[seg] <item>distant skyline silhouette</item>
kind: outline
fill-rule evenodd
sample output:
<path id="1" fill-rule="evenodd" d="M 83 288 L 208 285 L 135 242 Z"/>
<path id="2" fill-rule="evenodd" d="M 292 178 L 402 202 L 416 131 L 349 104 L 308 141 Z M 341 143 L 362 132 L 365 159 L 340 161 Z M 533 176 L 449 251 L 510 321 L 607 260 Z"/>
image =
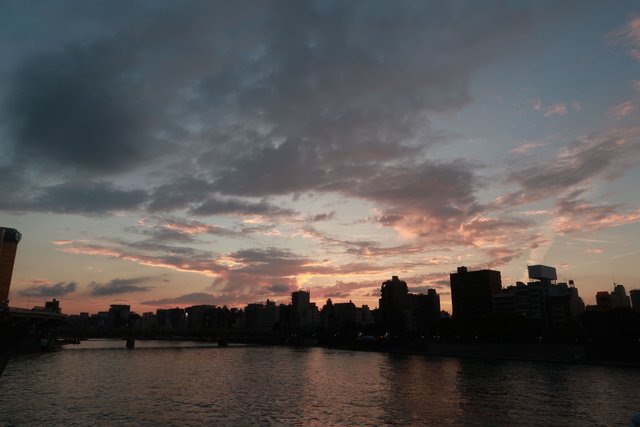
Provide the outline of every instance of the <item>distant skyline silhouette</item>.
<path id="1" fill-rule="evenodd" d="M 201 304 L 236 307 L 267 300 L 285 303 L 296 289 L 310 290 L 315 301 L 377 306 L 382 282 L 397 274 L 415 294 L 437 289 L 443 310 L 452 311 L 448 276 L 459 268 L 500 270 L 504 287 L 526 279 L 526 266 L 536 264 L 556 266 L 559 282 L 573 280 L 586 304 L 594 306 L 596 291 L 612 291 L 614 282 L 636 290 L 640 282 L 634 263 L 640 254 L 640 9 L 637 2 L 420 2 L 219 2 L 87 3 L 76 0 L 63 3 L 4 3 L 0 31 L 3 60 L 0 66 L 0 225 L 21 230 L 9 297 L 12 306 L 40 305 L 54 297 L 62 301 L 65 313 L 96 312 L 111 304 L 126 304 L 138 313 Z"/>

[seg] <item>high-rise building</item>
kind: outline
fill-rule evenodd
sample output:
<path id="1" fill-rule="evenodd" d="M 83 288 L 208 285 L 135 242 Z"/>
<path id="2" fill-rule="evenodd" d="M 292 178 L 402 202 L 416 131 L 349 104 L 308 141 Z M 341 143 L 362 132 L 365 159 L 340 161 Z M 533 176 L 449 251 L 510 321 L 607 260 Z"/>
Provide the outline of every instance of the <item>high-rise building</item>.
<path id="1" fill-rule="evenodd" d="M 440 298 L 435 289 L 428 289 L 426 294 L 409 294 L 410 307 L 412 314 L 411 319 L 413 328 L 423 333 L 429 331 L 432 326 L 440 320 Z"/>
<path id="2" fill-rule="evenodd" d="M 310 303 L 310 292 L 308 291 L 298 290 L 291 293 L 291 304 L 290 321 L 293 328 L 299 331 L 308 331 L 312 329 L 316 321 L 317 309 L 314 304 Z"/>
<path id="3" fill-rule="evenodd" d="M 392 279 L 383 282 L 381 289 L 381 297 L 379 300 L 379 307 L 381 314 L 383 327 L 385 331 L 394 335 L 399 335 L 403 333 L 408 329 L 409 315 L 409 297 L 408 288 L 406 282 L 399 279 L 398 276 L 392 276 Z"/>
<path id="4" fill-rule="evenodd" d="M 632 289 L 634 290 L 630 290 L 629 294 L 633 310 L 637 312 L 640 312 L 640 289 Z"/>
<path id="5" fill-rule="evenodd" d="M 597 311 L 610 311 L 613 307 L 612 300 L 611 296 L 608 291 L 600 291 L 596 293 Z"/>
<path id="6" fill-rule="evenodd" d="M 0 227 L 0 306 L 4 305 L 4 306 L 8 305 L 8 301 L 9 293 L 17 246 L 21 239 L 22 235 L 16 229 L 10 228 Z"/>
<path id="7" fill-rule="evenodd" d="M 631 307 L 630 297 L 626 293 L 626 291 L 623 285 L 614 283 L 614 290 L 611 294 L 612 308 L 624 308 Z"/>
<path id="8" fill-rule="evenodd" d="M 453 315 L 454 319 L 461 319 L 465 320 L 482 318 L 491 315 L 493 311 L 493 296 L 501 292 L 502 287 L 501 278 L 501 272 L 487 269 L 475 271 L 469 271 L 463 266 L 458 268 L 456 273 L 450 274 L 450 278 Z"/>

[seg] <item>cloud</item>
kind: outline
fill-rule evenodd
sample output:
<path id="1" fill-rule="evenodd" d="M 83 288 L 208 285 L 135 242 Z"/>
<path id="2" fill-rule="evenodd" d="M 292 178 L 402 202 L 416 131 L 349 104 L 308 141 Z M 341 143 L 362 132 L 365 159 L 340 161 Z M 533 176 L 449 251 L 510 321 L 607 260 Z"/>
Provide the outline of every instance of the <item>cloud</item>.
<path id="1" fill-rule="evenodd" d="M 551 105 L 544 105 L 541 100 L 537 99 L 533 101 L 532 106 L 533 110 L 538 111 L 542 111 L 544 116 L 544 117 L 557 116 L 564 116 L 567 112 L 567 108 L 565 104 L 561 102 L 556 102 Z M 580 109 L 581 107 L 575 108 Z"/>
<path id="2" fill-rule="evenodd" d="M 236 214 L 237 215 L 263 215 L 271 217 L 286 216 L 292 216 L 298 214 L 290 209 L 279 207 L 271 204 L 264 200 L 257 202 L 252 202 L 235 198 L 222 198 L 212 197 L 197 206 L 193 207 L 189 210 L 190 214 L 203 216 Z"/>
<path id="3" fill-rule="evenodd" d="M 141 114 L 144 110 L 137 108 L 134 98 L 130 97 L 131 84 L 121 72 L 127 66 L 126 61 L 120 60 L 105 45 L 90 45 L 86 47 L 76 46 L 67 50 L 36 54 L 21 63 L 14 73 L 3 111 L 15 144 L 16 158 L 25 161 L 37 159 L 51 168 L 62 166 L 91 172 L 110 173 L 127 170 L 152 154 L 150 150 L 144 150 L 145 119 Z"/>
<path id="4" fill-rule="evenodd" d="M 286 4 L 255 2 L 242 4 L 196 2 L 187 7 L 169 2 L 131 4 L 124 15 L 117 3 L 88 8 L 79 2 L 48 8 L 45 19 L 36 23 L 29 7 L 14 7 L 11 12 L 29 28 L 30 48 L 5 55 L 9 78 L 1 102 L 5 117 L 6 145 L 11 163 L 30 173 L 16 172 L 25 189 L 54 177 L 69 182 L 99 182 L 117 189 L 125 172 L 144 182 L 140 190 L 149 194 L 149 212 L 162 212 L 185 208 L 193 215 L 250 214 L 293 216 L 288 208 L 270 205 L 263 197 L 313 191 L 346 193 L 345 187 L 394 162 L 401 168 L 444 139 L 430 128 L 429 114 L 458 110 L 468 103 L 470 76 L 494 59 L 520 47 L 518 42 L 542 15 L 539 7 L 518 7 L 495 1 L 481 6 L 471 1 L 465 4 L 467 13 L 459 14 L 460 6 L 412 1 L 392 6 L 382 1 L 364 4 L 336 2 Z M 67 213 L 111 212 L 121 207 L 83 203 Z M 60 28 L 55 18 L 71 13 L 68 27 Z M 25 210 L 42 208 L 38 203 L 22 206 Z M 393 179 L 391 166 L 384 171 Z M 141 207 L 130 202 L 126 208 Z"/>
<path id="5" fill-rule="evenodd" d="M 284 284 L 275 284 L 266 288 L 266 290 L 274 294 L 285 294 L 289 293 L 293 291 L 290 285 Z"/>
<path id="6" fill-rule="evenodd" d="M 640 208 L 623 213 L 617 212 L 625 207 L 623 205 L 595 204 L 579 197 L 584 193 L 584 190 L 578 190 L 558 200 L 556 217 L 553 221 L 553 226 L 558 233 L 566 234 L 571 233 L 597 230 L 603 228 L 613 227 L 635 222 L 640 221 Z"/>
<path id="7" fill-rule="evenodd" d="M 198 221 L 169 216 L 147 216 L 138 220 L 138 225 L 130 228 L 131 231 L 145 235 L 150 237 L 145 243 L 152 244 L 161 244 L 169 242 L 186 243 L 193 243 L 197 242 L 196 237 L 204 235 L 231 236 L 240 236 L 244 233 L 236 231 L 217 225 L 213 225 Z"/>
<path id="8" fill-rule="evenodd" d="M 317 222 L 328 221 L 334 219 L 336 215 L 336 211 L 332 211 L 330 212 L 322 213 L 314 215 L 307 219 L 311 222 Z"/>
<path id="9" fill-rule="evenodd" d="M 382 282 L 371 280 L 363 280 L 365 281 L 354 282 L 336 281 L 334 285 L 319 287 L 313 287 L 308 290 L 312 293 L 314 299 L 319 300 L 330 298 L 348 299 L 351 296 L 355 296 L 356 291 L 374 288 L 380 288 Z"/>
<path id="10" fill-rule="evenodd" d="M 191 248 L 166 245 L 148 242 L 130 242 L 117 240 L 115 241 L 97 242 L 93 243 L 82 241 L 75 241 L 59 246 L 59 250 L 67 253 L 109 257 L 133 262 L 147 266 L 166 268 L 177 271 L 192 272 L 214 277 L 223 268 L 216 264 L 212 253 Z"/>
<path id="11" fill-rule="evenodd" d="M 433 115 L 458 111 L 471 102 L 470 88 L 474 75 L 494 61 L 521 50 L 531 28 L 560 11 L 543 12 L 539 4 L 517 5 L 500 1 L 458 3 L 411 1 L 394 4 L 376 0 L 364 3 L 336 1 L 279 3 L 254 1 L 240 3 L 194 2 L 187 6 L 175 2 L 131 3 L 123 14 L 121 5 L 109 2 L 91 7 L 72 1 L 63 7 L 50 6 L 37 23 L 28 7 L 15 7 L 27 28 L 23 32 L 34 44 L 6 55 L 6 80 L 0 101 L 6 114 L 0 141 L 3 156 L 0 209 L 91 215 L 137 210 L 147 221 L 126 229 L 142 235 L 140 242 L 121 239 L 59 242 L 58 251 L 110 257 L 146 265 L 206 275 L 213 279 L 213 289 L 229 298 L 275 292 L 274 283 L 291 288 L 316 277 L 354 276 L 379 273 L 413 263 L 416 257 L 427 263 L 444 262 L 420 252 L 449 249 L 453 244 L 474 247 L 504 260 L 509 233 L 517 233 L 523 250 L 539 241 L 534 222 L 521 221 L 508 213 L 498 219 L 501 208 L 482 204 L 477 197 L 488 184 L 480 175 L 487 165 L 462 159 L 440 158 L 438 148 L 450 138 L 432 127 Z M 336 212 L 311 213 L 299 210 L 301 195 L 358 200 L 370 219 L 361 226 L 390 228 L 383 242 L 343 238 L 339 232 L 322 232 L 311 227 L 335 226 Z M 236 241 L 224 254 L 201 249 L 209 236 L 236 238 L 270 236 L 268 243 Z M 303 255 L 293 253 L 285 237 L 302 237 L 318 241 L 323 252 L 299 249 Z M 559 102 L 541 109 L 545 115 L 565 115 L 567 106 Z M 207 218 L 232 215 L 218 226 Z M 410 241 L 388 239 L 394 229 Z M 74 25 L 60 27 L 61 17 Z M 537 180 L 534 169 L 523 171 Z M 529 182 L 513 181 L 530 190 Z M 243 224 L 228 225 L 240 216 Z"/>
<path id="12" fill-rule="evenodd" d="M 145 191 L 136 189 L 131 190 L 119 188 L 108 182 L 64 182 L 64 183 L 47 186 L 36 186 L 28 189 L 14 188 L 0 204 L 0 209 L 15 211 L 23 211 L 46 212 L 87 215 L 102 215 L 121 211 L 136 210 L 146 201 L 147 195 Z"/>
<path id="13" fill-rule="evenodd" d="M 584 253 L 589 254 L 603 254 L 604 252 L 604 250 L 600 248 L 589 248 L 585 250 Z"/>
<path id="14" fill-rule="evenodd" d="M 545 109 L 544 116 L 547 117 L 555 115 L 560 116 L 564 116 L 567 112 L 566 104 L 557 102 Z"/>
<path id="15" fill-rule="evenodd" d="M 611 108 L 611 113 L 614 117 L 618 118 L 622 118 L 627 116 L 636 110 L 637 104 L 637 100 L 630 100 L 632 101 L 627 101 L 617 105 Z"/>
<path id="16" fill-rule="evenodd" d="M 265 301 L 265 294 L 245 294 L 233 291 L 232 292 L 212 293 L 198 292 L 185 294 L 175 297 L 171 297 L 141 302 L 145 305 L 156 306 L 190 306 L 203 304 L 221 306 L 242 306 L 246 305 L 247 301 Z"/>
<path id="17" fill-rule="evenodd" d="M 151 300 L 142 302 L 143 305 L 157 306 L 180 305 L 193 305 L 206 304 L 215 305 L 220 304 L 222 300 L 209 293 L 189 293 L 176 297 L 172 297 L 154 300 Z"/>
<path id="18" fill-rule="evenodd" d="M 91 296 L 108 296 L 128 293 L 141 292 L 146 292 L 152 290 L 153 287 L 140 285 L 146 283 L 154 279 L 150 277 L 137 277 L 139 278 L 113 279 L 108 282 L 104 283 L 91 282 L 89 286 L 91 289 Z"/>
<path id="19" fill-rule="evenodd" d="M 266 225 L 276 220 L 301 223 L 304 236 L 313 236 L 324 246 L 351 256 L 377 257 L 415 255 L 427 247 L 442 248 L 449 244 L 470 245 L 488 238 L 470 224 L 485 213 L 476 196 L 483 185 L 478 173 L 483 165 L 461 159 L 437 159 L 432 148 L 447 142 L 447 137 L 432 128 L 430 118 L 435 113 L 458 111 L 471 101 L 469 90 L 472 75 L 496 59 L 520 49 L 520 43 L 543 16 L 540 6 L 516 6 L 497 1 L 481 5 L 469 0 L 462 15 L 459 5 L 410 1 L 392 6 L 383 1 L 365 4 L 330 2 L 287 5 L 253 2 L 241 6 L 218 3 L 195 3 L 188 8 L 161 2 L 152 8 L 142 3 L 132 5 L 126 14 L 112 12 L 118 8 L 71 8 L 88 23 L 100 22 L 100 28 L 79 38 L 77 30 L 56 34 L 62 41 L 45 54 L 28 51 L 16 58 L 12 73 L 15 83 L 4 99 L 4 106 L 13 108 L 7 127 L 15 161 L 25 162 L 38 178 L 63 169 L 62 184 L 43 189 L 19 173 L 15 179 L 26 194 L 35 194 L 20 208 L 91 215 L 132 209 L 156 214 L 179 211 L 196 217 L 225 216 L 260 217 L 265 226 L 236 229 L 209 228 L 203 233 L 190 233 L 182 225 L 160 220 L 133 229 L 149 238 L 134 244 L 124 242 L 76 243 L 61 246 L 62 250 L 111 256 L 144 264 L 202 273 L 227 283 L 250 283 L 260 271 L 264 275 L 253 288 L 279 283 L 295 284 L 294 267 L 304 274 L 332 275 L 362 267 L 365 273 L 383 269 L 364 262 L 314 263 L 309 256 L 281 256 L 272 252 L 273 271 L 241 251 L 222 255 L 176 248 L 178 244 L 194 244 L 204 234 L 231 237 L 260 233 L 282 236 L 282 231 Z M 419 240 L 410 244 L 383 244 L 315 234 L 306 225 L 335 218 L 335 212 L 308 215 L 276 201 L 309 193 L 359 199 L 375 207 L 375 218 L 368 223 L 388 227 Z M 60 106 L 52 117 L 43 117 L 43 111 Z M 40 82 L 32 87 L 26 81 L 36 76 Z M 130 182 L 140 183 L 138 189 L 124 186 Z M 99 145 L 95 153 L 88 150 L 92 143 Z"/>
<path id="20" fill-rule="evenodd" d="M 214 278 L 211 289 L 218 293 L 227 295 L 262 296 L 283 294 L 284 286 L 288 286 L 287 293 L 296 288 L 300 277 L 335 277 L 354 274 L 359 275 L 376 274 L 386 268 L 375 264 L 359 262 L 335 264 L 327 260 L 317 261 L 309 257 L 299 256 L 288 250 L 271 247 L 244 249 L 227 254 L 217 254 L 186 247 L 179 247 L 147 242 L 129 242 L 120 240 L 115 241 L 91 243 L 79 241 L 66 242 L 58 246 L 63 251 L 68 253 L 112 257 L 144 265 L 200 274 Z M 137 283 L 112 282 L 100 286 L 93 284 L 103 292 L 108 292 L 115 289 L 125 291 L 130 284 L 142 289 Z"/>
<path id="21" fill-rule="evenodd" d="M 76 291 L 78 285 L 74 282 L 60 282 L 53 284 L 44 284 L 34 285 L 19 291 L 18 293 L 20 296 L 41 297 L 47 298 L 52 297 L 59 297 L 67 295 Z"/>
<path id="22" fill-rule="evenodd" d="M 545 143 L 533 142 L 529 143 L 526 143 L 516 147 L 510 150 L 509 153 L 516 154 L 527 154 L 529 153 L 536 148 L 542 147 L 548 144 Z"/>
<path id="23" fill-rule="evenodd" d="M 631 47 L 628 51 L 628 55 L 640 62 L 640 17 L 634 15 L 628 22 L 608 34 L 607 37 L 613 43 L 625 45 Z"/>
<path id="24" fill-rule="evenodd" d="M 521 189 L 498 199 L 498 205 L 509 206 L 536 201 L 551 196 L 556 196 L 574 187 L 582 185 L 595 178 L 614 179 L 624 170 L 634 164 L 640 154 L 640 145 L 638 138 L 640 129 L 636 127 L 612 127 L 602 132 L 597 132 L 569 143 L 559 151 L 553 160 L 512 171 L 508 176 L 508 180 L 519 185 Z"/>

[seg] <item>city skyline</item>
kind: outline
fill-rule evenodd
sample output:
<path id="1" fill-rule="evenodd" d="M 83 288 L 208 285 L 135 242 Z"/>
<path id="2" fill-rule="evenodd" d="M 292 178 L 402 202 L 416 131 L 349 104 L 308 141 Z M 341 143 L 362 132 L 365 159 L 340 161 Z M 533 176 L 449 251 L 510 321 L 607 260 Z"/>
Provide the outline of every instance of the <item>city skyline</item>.
<path id="1" fill-rule="evenodd" d="M 640 127 L 640 9 L 636 2 L 512 2 L 401 2 L 191 3 L 86 3 L 71 1 L 46 4 L 4 3 L 0 22 L 0 41 L 5 59 L 0 66 L 0 173 L 2 226 L 22 231 L 13 271 L 9 304 L 18 307 L 52 298 L 61 299 L 65 313 L 93 312 L 112 303 L 127 304 L 140 313 L 160 308 L 204 304 L 239 306 L 267 300 L 286 301 L 295 289 L 308 289 L 317 301 L 347 301 L 377 307 L 381 282 L 396 274 L 408 283 L 410 293 L 436 288 L 443 308 L 451 313 L 449 277 L 460 266 L 501 270 L 503 286 L 525 280 L 529 264 L 555 265 L 559 282 L 573 280 L 586 304 L 594 305 L 596 293 L 621 282 L 628 290 L 640 288 L 633 261 L 640 253 Z"/>

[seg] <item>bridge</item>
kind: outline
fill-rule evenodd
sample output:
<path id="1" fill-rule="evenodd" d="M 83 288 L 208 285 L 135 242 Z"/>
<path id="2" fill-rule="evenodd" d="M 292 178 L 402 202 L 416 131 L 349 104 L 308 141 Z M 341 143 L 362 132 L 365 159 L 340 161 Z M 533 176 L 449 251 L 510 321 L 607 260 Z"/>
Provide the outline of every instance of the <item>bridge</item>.
<path id="1" fill-rule="evenodd" d="M 0 350 L 13 351 L 22 351 L 47 349 L 51 347 L 55 338 L 55 332 L 58 327 L 64 320 L 66 315 L 52 311 L 38 310 L 31 310 L 12 307 L 0 307 Z"/>

